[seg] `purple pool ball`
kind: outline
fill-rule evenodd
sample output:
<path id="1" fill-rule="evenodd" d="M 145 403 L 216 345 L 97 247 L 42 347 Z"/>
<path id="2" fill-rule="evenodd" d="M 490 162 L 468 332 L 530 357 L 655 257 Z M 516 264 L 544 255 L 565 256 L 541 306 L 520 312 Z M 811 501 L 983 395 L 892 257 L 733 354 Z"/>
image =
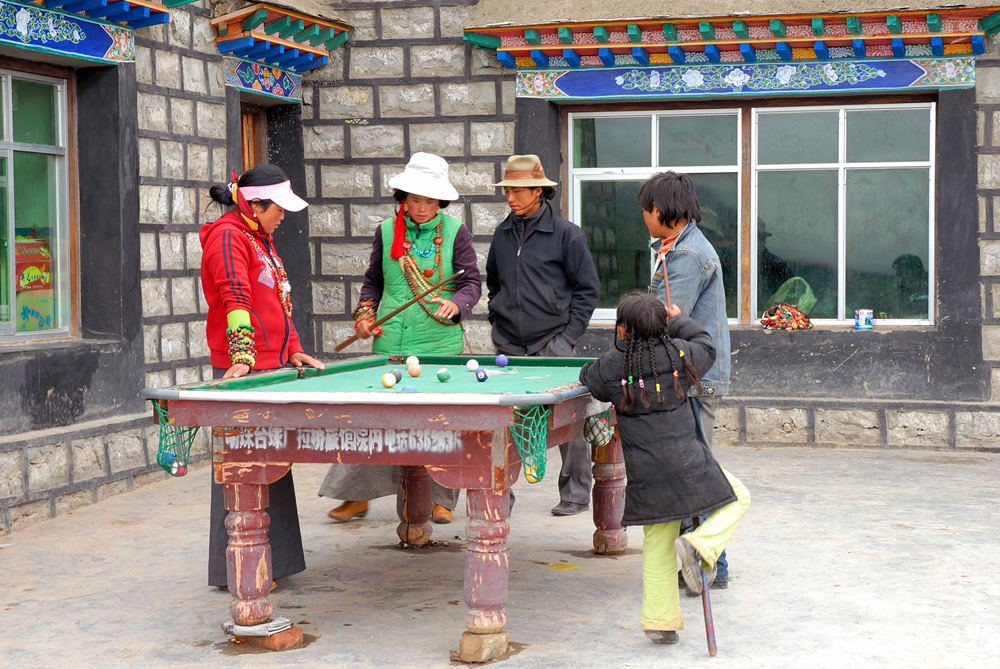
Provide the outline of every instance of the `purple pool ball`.
<path id="1" fill-rule="evenodd" d="M 478 382 L 482 382 L 486 381 L 488 377 L 486 370 L 482 368 L 480 368 L 475 371 L 475 376 Z"/>
<path id="2" fill-rule="evenodd" d="M 497 367 L 505 367 L 509 362 L 507 357 L 503 354 L 496 355 L 495 363 Z"/>

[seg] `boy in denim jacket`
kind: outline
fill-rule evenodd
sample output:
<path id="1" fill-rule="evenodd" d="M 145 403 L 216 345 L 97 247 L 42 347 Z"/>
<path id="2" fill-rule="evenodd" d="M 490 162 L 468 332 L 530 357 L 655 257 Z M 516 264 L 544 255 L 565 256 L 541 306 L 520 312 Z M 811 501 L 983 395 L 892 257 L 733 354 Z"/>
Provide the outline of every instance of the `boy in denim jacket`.
<path id="1" fill-rule="evenodd" d="M 730 376 L 730 341 L 721 264 L 715 249 L 695 224 L 701 219 L 701 208 L 693 183 L 688 175 L 669 171 L 655 175 L 642 184 L 637 199 L 644 212 L 644 221 L 654 241 L 652 248 L 656 256 L 653 276 L 649 291 L 666 305 L 675 304 L 710 334 L 718 351 L 715 363 L 701 379 L 704 390 L 702 397 L 691 397 L 691 404 L 699 420 L 702 438 L 711 450 L 716 409 L 722 397 L 728 393 Z M 724 552 L 718 561 L 718 574 L 712 589 L 728 588 L 728 564 Z"/>

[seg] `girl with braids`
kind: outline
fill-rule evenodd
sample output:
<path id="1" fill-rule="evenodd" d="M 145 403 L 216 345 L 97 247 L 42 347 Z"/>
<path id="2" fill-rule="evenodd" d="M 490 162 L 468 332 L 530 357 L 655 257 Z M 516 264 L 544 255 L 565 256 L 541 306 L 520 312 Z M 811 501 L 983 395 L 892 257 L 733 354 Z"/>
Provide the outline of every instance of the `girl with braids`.
<path id="1" fill-rule="evenodd" d="M 206 332 L 214 378 L 232 378 L 285 366 L 325 368 L 323 364 L 304 352 L 292 321 L 291 288 L 282 262 L 274 246 L 272 235 L 283 221 L 285 211 L 299 212 L 308 205 L 292 191 L 289 179 L 280 167 L 262 163 L 227 184 L 214 186 L 209 190 L 213 200 L 223 206 L 232 208 L 215 221 L 202 226 L 200 232 L 202 248 L 201 279 L 203 292 L 208 306 Z M 292 476 L 290 472 L 269 486 L 269 531 L 274 579 L 304 571 L 305 565 Z M 228 543 L 222 485 L 212 482 L 209 560 L 209 585 L 227 587 L 226 550 Z"/>
<path id="2" fill-rule="evenodd" d="M 675 562 L 679 556 L 686 587 L 701 593 L 701 569 L 708 571 L 709 584 L 714 579 L 716 563 L 750 504 L 749 491 L 736 477 L 721 468 L 698 435 L 695 415 L 689 405 L 688 392 L 701 393 L 700 376 L 713 366 L 717 350 L 707 332 L 672 303 L 667 309 L 654 295 L 631 293 L 618 302 L 615 349 L 582 367 L 580 380 L 596 399 L 614 404 L 625 460 L 627 483 L 623 526 L 642 525 L 644 530 L 642 627 L 653 643 L 677 643 L 677 630 L 683 629 Z M 708 514 L 708 518 L 693 532 L 679 537 L 680 520 Z"/>

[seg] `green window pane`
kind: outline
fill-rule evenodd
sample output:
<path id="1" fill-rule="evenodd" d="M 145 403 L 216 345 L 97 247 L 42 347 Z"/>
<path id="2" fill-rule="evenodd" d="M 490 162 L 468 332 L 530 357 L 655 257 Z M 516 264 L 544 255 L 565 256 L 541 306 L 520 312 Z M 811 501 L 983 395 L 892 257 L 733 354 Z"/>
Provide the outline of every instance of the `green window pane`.
<path id="1" fill-rule="evenodd" d="M 738 161 L 738 116 L 711 114 L 699 116 L 664 116 L 659 118 L 659 165 L 667 167 L 676 166 L 709 166 L 736 165 Z"/>
<path id="2" fill-rule="evenodd" d="M 10 242 L 7 200 L 7 158 L 0 158 L 0 323 L 9 323 L 12 317 L 11 286 L 15 270 L 13 248 Z"/>
<path id="3" fill-rule="evenodd" d="M 776 302 L 787 302 L 795 305 L 811 318 L 837 318 L 838 294 L 838 187 L 836 170 L 762 172 L 758 174 L 757 237 L 757 318 L 767 308 Z"/>
<path id="4" fill-rule="evenodd" d="M 633 290 L 644 290 L 648 288 L 650 276 L 650 239 L 638 201 L 638 193 L 641 181 L 584 181 L 580 182 L 581 204 L 580 224 L 585 235 L 599 274 L 601 289 L 598 308 L 615 308 L 620 297 Z"/>
<path id="5" fill-rule="evenodd" d="M 847 111 L 847 161 L 852 162 L 925 161 L 930 160 L 930 109 L 883 109 Z"/>
<path id="6" fill-rule="evenodd" d="M 56 158 L 49 155 L 14 151 L 13 168 L 15 222 L 16 302 L 15 314 L 18 331 L 46 330 L 59 327 L 58 309 L 57 238 Z"/>
<path id="7" fill-rule="evenodd" d="M 720 258 L 724 283 L 727 317 L 738 318 L 739 221 L 738 174 L 691 174 L 702 211 L 702 219 L 698 224 L 704 235 L 714 247 Z"/>
<path id="8" fill-rule="evenodd" d="M 574 167 L 581 168 L 626 167 L 651 167 L 651 117 L 631 117 L 576 119 L 574 123 Z"/>
<path id="9" fill-rule="evenodd" d="M 846 198 L 846 300 L 847 316 L 852 317 L 855 309 L 872 309 L 876 318 L 928 319 L 929 169 L 860 169 L 847 171 Z"/>
<path id="10" fill-rule="evenodd" d="M 837 111 L 821 112 L 771 112 L 759 114 L 757 132 L 758 164 L 789 164 L 834 163 L 839 160 L 839 115 Z"/>
<path id="11" fill-rule="evenodd" d="M 13 141 L 18 142 L 54 146 L 58 145 L 60 134 L 57 128 L 57 95 L 58 89 L 55 85 L 17 79 L 11 79 L 12 93 Z"/>

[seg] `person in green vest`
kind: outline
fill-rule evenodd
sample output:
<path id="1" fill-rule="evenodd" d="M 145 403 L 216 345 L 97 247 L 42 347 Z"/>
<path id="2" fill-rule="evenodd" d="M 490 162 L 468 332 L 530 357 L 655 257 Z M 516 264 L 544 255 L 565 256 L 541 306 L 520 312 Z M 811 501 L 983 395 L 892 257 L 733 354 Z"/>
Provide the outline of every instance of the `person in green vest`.
<path id="1" fill-rule="evenodd" d="M 373 353 L 389 355 L 458 355 L 466 345 L 462 324 L 481 296 L 482 283 L 469 229 L 460 221 L 443 213 L 448 204 L 458 198 L 458 193 L 449 181 L 447 161 L 437 156 L 421 152 L 413 154 L 404 171 L 388 181 L 398 205 L 397 215 L 382 222 L 375 234 L 370 261 L 354 315 L 356 332 L 363 340 L 373 336 Z M 332 519 L 342 522 L 367 514 L 369 500 L 398 492 L 398 466 L 348 465 L 335 464 L 330 469 L 320 489 L 320 495 L 345 501 L 328 513 Z M 432 482 L 433 520 L 438 523 L 450 523 L 460 492 Z M 422 292 L 463 269 L 464 274 L 374 329 L 373 323 Z"/>

